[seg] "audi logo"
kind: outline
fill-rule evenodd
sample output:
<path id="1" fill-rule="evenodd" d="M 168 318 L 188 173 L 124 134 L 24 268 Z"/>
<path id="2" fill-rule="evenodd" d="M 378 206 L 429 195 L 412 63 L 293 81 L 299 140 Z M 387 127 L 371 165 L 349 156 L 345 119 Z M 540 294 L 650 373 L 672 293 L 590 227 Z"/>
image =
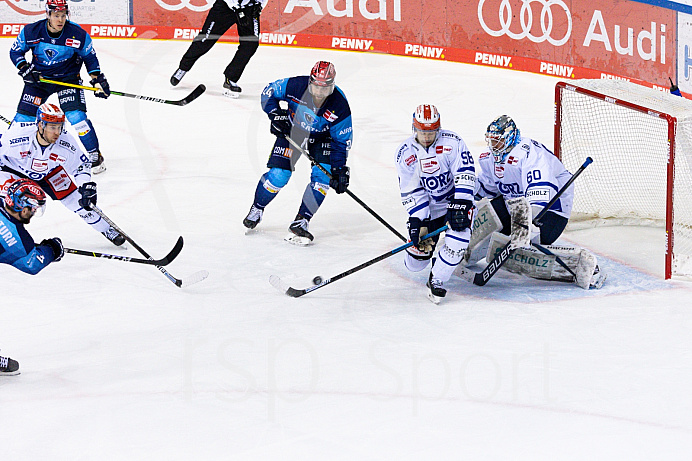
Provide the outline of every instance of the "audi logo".
<path id="1" fill-rule="evenodd" d="M 484 31 L 495 38 L 506 34 L 510 39 L 518 40 L 526 38 L 535 43 L 541 43 L 547 41 L 555 46 L 562 46 L 570 39 L 572 28 L 572 21 L 571 14 L 566 4 L 561 0 L 521 0 L 521 8 L 518 14 L 521 28 L 521 32 L 512 32 L 511 28 L 513 16 L 512 11 L 512 5 L 510 0 L 502 0 L 499 6 L 499 14 L 500 30 L 493 30 L 487 25 L 483 17 L 483 6 L 487 0 L 480 0 L 478 6 L 478 19 Z M 558 39 L 551 36 L 553 25 L 553 6 L 557 15 L 565 14 L 567 21 L 567 28 L 564 37 Z M 542 35 L 532 35 L 533 18 L 532 3 L 541 5 L 540 22 Z"/>
<path id="2" fill-rule="evenodd" d="M 195 12 L 200 12 L 204 11 L 209 10 L 214 2 L 214 0 L 155 0 L 158 5 L 164 9 L 170 11 L 177 11 L 182 9 L 187 8 Z M 193 2 L 200 4 L 201 3 L 205 3 L 202 5 L 193 5 Z M 166 3 L 166 1 L 172 2 L 173 4 Z"/>

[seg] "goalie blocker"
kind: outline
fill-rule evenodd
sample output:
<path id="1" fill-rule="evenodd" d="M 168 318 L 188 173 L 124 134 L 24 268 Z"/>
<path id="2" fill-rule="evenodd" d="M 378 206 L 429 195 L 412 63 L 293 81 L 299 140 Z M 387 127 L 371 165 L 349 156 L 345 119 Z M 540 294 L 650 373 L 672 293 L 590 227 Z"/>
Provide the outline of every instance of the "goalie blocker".
<path id="1" fill-rule="evenodd" d="M 546 254 L 530 246 L 530 235 L 536 232 L 536 228 L 529 230 L 532 226 L 529 216 L 531 211 L 528 202 L 524 197 L 506 201 L 511 218 L 511 232 L 503 231 L 503 221 L 507 221 L 509 216 L 500 217 L 496 210 L 506 210 L 505 206 L 498 206 L 492 202 L 500 200 L 504 201 L 502 197 L 497 197 L 491 201 L 484 199 L 478 202 L 474 221 L 471 241 L 462 264 L 457 267 L 454 273 L 459 277 L 464 278 L 465 265 L 472 264 L 486 257 L 490 262 L 509 242 L 514 250 L 504 266 L 510 272 L 523 274 L 536 279 L 572 282 L 585 289 L 601 287 L 607 276 L 598 267 L 596 256 L 589 251 L 575 245 L 568 244 L 548 245 L 543 247 L 553 254 Z M 560 265 L 557 260 L 558 256 L 571 270 L 573 274 Z"/>

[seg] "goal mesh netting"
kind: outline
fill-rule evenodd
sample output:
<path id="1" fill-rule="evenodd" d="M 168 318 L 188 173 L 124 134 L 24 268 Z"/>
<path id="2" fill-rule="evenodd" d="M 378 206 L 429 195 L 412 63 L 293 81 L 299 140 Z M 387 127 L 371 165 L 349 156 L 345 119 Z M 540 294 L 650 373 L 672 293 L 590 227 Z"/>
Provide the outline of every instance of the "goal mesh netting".
<path id="1" fill-rule="evenodd" d="M 562 81 L 556 85 L 555 100 L 555 153 L 570 171 L 574 172 L 589 155 L 595 160 L 592 167 L 575 182 L 575 202 L 571 220 L 592 220 L 606 223 L 632 225 L 659 225 L 666 229 L 666 259 L 665 278 L 675 275 L 692 275 L 692 101 L 625 81 L 609 80 L 576 80 L 568 83 Z"/>

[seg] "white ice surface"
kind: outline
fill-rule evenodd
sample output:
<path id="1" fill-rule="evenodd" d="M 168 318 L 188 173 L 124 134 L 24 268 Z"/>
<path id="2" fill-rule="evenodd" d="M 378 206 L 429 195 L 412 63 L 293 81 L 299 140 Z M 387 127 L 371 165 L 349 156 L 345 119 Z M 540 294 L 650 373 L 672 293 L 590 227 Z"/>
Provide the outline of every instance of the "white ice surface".
<path id="1" fill-rule="evenodd" d="M 33 278 L 6 266 L 1 267 L 0 345 L 3 354 L 20 360 L 22 375 L 0 378 L 0 459 L 333 460 L 688 460 L 692 455 L 692 288 L 686 280 L 663 281 L 663 230 L 626 228 L 574 231 L 565 236 L 596 251 L 610 276 L 602 290 L 588 292 L 569 285 L 536 281 L 502 273 L 481 289 L 455 279 L 444 302 L 436 307 L 425 298 L 425 273 L 408 274 L 397 255 L 298 299 L 289 298 L 268 284 L 271 273 L 297 288 L 308 287 L 314 275 L 333 276 L 401 245 L 398 239 L 347 196 L 331 193 L 311 224 L 315 245 L 301 249 L 282 241 L 308 181 L 308 162 L 301 160 L 290 183 L 268 208 L 257 232 L 245 236 L 242 224 L 274 139 L 258 101 L 263 86 L 274 79 L 307 73 L 317 59 L 333 60 L 353 111 L 355 139 L 350 158 L 352 191 L 403 234 L 406 223 L 393 164 L 395 147 L 410 134 L 411 113 L 419 103 L 437 104 L 445 127 L 461 133 L 476 156 L 482 151 L 485 127 L 496 115 L 511 114 L 525 134 L 552 145 L 554 78 L 491 68 L 393 56 L 262 46 L 242 77 L 243 96 L 235 101 L 221 96 L 222 73 L 236 46 L 218 43 L 174 89 L 167 82 L 188 44 L 184 42 L 97 40 L 95 44 L 103 68 L 114 90 L 179 100 L 201 82 L 208 92 L 187 107 L 177 107 L 114 96 L 104 101 L 87 94 L 89 113 L 99 135 L 109 171 L 97 177 L 100 207 L 154 257 L 164 256 L 180 234 L 186 239 L 182 254 L 168 268 L 177 278 L 208 269 L 209 279 L 181 290 L 152 267 L 70 255 Z M 46 215 L 28 226 L 36 240 L 59 235 L 67 246 L 115 253 L 119 251 L 58 203 L 49 203 Z M 7 59 L 0 69 L 3 86 L 0 114 L 13 117 L 22 82 Z M 0 39 L 0 49 L 8 50 L 12 40 Z M 139 256 L 132 247 L 123 254 Z"/>

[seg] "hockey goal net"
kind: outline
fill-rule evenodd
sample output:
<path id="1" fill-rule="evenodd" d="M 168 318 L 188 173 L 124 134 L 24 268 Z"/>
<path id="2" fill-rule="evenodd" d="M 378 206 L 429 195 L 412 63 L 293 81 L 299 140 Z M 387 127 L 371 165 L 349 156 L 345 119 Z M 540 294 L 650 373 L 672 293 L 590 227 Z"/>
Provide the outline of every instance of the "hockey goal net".
<path id="1" fill-rule="evenodd" d="M 569 82 L 558 82 L 555 92 L 555 153 L 570 171 L 575 171 L 589 155 L 595 160 L 592 168 L 575 183 L 575 199 L 571 221 L 582 220 L 619 225 L 658 225 L 665 228 L 665 279 L 675 275 L 692 275 L 692 101 L 625 81 L 607 80 L 577 80 Z"/>

